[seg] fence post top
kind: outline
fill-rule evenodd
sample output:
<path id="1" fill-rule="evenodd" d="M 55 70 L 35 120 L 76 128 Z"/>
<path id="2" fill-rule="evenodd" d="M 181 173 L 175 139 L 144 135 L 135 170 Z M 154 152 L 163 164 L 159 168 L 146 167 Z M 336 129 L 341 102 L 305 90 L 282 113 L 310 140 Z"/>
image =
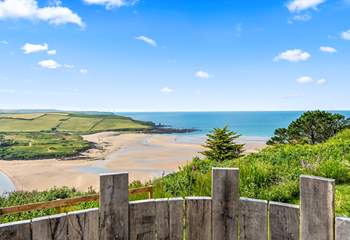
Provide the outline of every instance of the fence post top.
<path id="1" fill-rule="evenodd" d="M 8 227 L 17 225 L 26 224 L 30 224 L 31 222 L 31 220 L 21 220 L 23 221 L 18 221 L 14 222 L 4 223 L 0 224 L 0 227 Z"/>
<path id="2" fill-rule="evenodd" d="M 306 175 L 302 175 L 301 174 L 300 179 L 307 179 L 311 180 L 326 181 L 332 183 L 336 182 L 335 181 L 334 179 L 327 178 L 314 176 Z"/>
<path id="3" fill-rule="evenodd" d="M 123 175 L 128 175 L 128 172 L 117 172 L 113 173 L 105 173 L 99 174 L 100 177 L 107 176 Z"/>
<path id="4" fill-rule="evenodd" d="M 212 171 L 215 171 L 213 170 L 218 171 L 239 171 L 239 168 L 226 168 L 216 167 L 212 167 Z"/>

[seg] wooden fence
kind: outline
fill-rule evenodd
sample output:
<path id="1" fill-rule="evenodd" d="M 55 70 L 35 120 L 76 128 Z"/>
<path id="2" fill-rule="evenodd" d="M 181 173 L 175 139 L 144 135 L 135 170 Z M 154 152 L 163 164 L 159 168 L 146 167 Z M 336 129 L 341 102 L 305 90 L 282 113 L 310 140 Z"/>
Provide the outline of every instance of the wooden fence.
<path id="1" fill-rule="evenodd" d="M 0 240 L 7 240 L 98 240 L 168 240 L 237 240 L 293 240 L 297 239 L 306 240 L 350 240 L 350 218 L 335 217 L 334 204 L 334 197 L 335 185 L 334 180 L 316 177 L 300 176 L 300 206 L 239 197 L 239 169 L 214 168 L 212 172 L 212 197 L 194 197 L 148 200 L 128 202 L 128 173 L 100 175 L 100 208 L 40 218 L 31 220 L 0 225 Z"/>

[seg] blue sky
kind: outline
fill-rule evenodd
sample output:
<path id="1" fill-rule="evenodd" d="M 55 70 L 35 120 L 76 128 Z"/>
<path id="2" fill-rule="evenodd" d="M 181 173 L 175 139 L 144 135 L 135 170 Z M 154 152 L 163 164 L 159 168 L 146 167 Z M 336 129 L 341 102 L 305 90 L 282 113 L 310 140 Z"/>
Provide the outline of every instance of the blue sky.
<path id="1" fill-rule="evenodd" d="M 258 0 L 254 1 L 238 0 L 215 1 L 211 0 L 141 0 L 137 1 L 115 0 L 43 0 L 0 0 L 0 108 L 14 109 L 23 108 L 50 108 L 76 110 L 127 111 L 168 111 L 269 110 L 350 109 L 350 0 L 296 0 L 292 1 Z"/>

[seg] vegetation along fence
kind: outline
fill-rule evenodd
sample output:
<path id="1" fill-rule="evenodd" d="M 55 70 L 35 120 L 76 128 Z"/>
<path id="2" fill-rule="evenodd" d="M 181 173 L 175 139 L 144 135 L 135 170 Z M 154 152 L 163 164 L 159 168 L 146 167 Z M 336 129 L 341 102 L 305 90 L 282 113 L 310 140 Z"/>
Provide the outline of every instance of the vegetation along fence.
<path id="1" fill-rule="evenodd" d="M 47 240 L 60 239 L 69 240 L 74 239 L 93 240 L 97 239 L 106 240 L 151 240 L 155 239 L 164 240 L 168 239 L 175 240 L 185 239 L 192 240 L 231 240 L 235 239 L 254 240 L 292 240 L 296 239 L 307 240 L 350 240 L 350 219 L 335 217 L 334 204 L 334 197 L 335 185 L 334 180 L 316 177 L 306 176 L 300 176 L 300 206 L 253 199 L 239 198 L 239 169 L 230 169 L 214 168 L 212 172 L 212 197 L 193 197 L 136 201 L 128 202 L 128 173 L 100 175 L 100 208 L 34 219 L 30 221 L 24 221 L 0 225 L 0 240 Z"/>

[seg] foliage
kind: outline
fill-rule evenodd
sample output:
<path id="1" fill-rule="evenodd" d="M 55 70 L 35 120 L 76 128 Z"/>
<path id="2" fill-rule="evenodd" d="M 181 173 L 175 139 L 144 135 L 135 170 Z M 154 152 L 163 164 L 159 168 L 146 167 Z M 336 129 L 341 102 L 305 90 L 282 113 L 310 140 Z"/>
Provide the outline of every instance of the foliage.
<path id="1" fill-rule="evenodd" d="M 0 144 L 0 159 L 6 160 L 21 159 L 55 158 L 74 156 L 87 149 L 91 147 L 91 144 L 87 141 L 83 140 L 81 136 L 64 133 L 50 133 L 38 132 L 34 133 L 9 133 L 3 136 L 3 141 L 0 138 L 0 142 L 4 141 L 12 144 Z"/>
<path id="2" fill-rule="evenodd" d="M 0 196 L 0 208 L 21 205 L 32 203 L 51 201 L 54 200 L 71 198 L 89 195 L 96 194 L 96 191 L 91 187 L 85 192 L 78 191 L 74 188 L 62 187 L 55 187 L 46 191 L 18 191 L 10 193 L 4 196 Z M 93 201 L 91 202 L 87 202 L 72 206 L 67 207 L 33 211 L 0 216 L 0 223 L 3 223 L 29 219 L 66 212 L 75 211 L 84 209 L 95 208 L 99 206 L 99 202 Z M 147 199 L 149 194 L 140 194 L 129 196 L 130 201 L 136 200 Z M 147 183 L 143 184 L 138 181 L 136 181 L 129 184 L 129 188 L 136 188 L 143 187 L 151 183 Z"/>
<path id="3" fill-rule="evenodd" d="M 207 159 L 202 159 L 196 158 L 189 164 L 179 169 L 179 171 L 157 180 L 154 184 L 156 188 L 155 193 L 155 197 L 164 197 L 187 196 L 193 195 L 198 196 L 210 195 L 211 191 L 211 167 L 238 167 L 240 170 L 240 191 L 242 196 L 247 197 L 292 203 L 298 202 L 299 194 L 299 178 L 301 174 L 305 174 L 333 178 L 336 180 L 337 196 L 336 200 L 337 212 L 343 214 L 350 216 L 350 211 L 349 202 L 345 203 L 344 199 L 349 199 L 346 194 L 350 192 L 350 129 L 345 129 L 339 133 L 334 137 L 323 143 L 315 145 L 307 144 L 290 144 L 270 146 L 264 149 L 259 152 L 250 154 L 239 158 L 235 161 L 227 161 L 219 162 Z"/>
<path id="4" fill-rule="evenodd" d="M 227 126 L 223 128 L 215 128 L 212 132 L 208 134 L 206 142 L 203 147 L 207 149 L 201 153 L 209 159 L 214 160 L 220 162 L 227 160 L 231 160 L 237 158 L 241 156 L 243 152 L 244 144 L 239 144 L 235 141 L 241 136 L 236 133 L 229 130 Z"/>
<path id="5" fill-rule="evenodd" d="M 350 120 L 339 114 L 334 114 L 324 111 L 318 111 L 310 111 L 306 112 L 301 116 L 290 124 L 287 128 L 280 128 L 276 129 L 274 135 L 268 142 L 269 145 L 276 144 L 296 143 L 300 143 L 317 144 L 325 141 L 343 129 L 350 126 Z"/>

